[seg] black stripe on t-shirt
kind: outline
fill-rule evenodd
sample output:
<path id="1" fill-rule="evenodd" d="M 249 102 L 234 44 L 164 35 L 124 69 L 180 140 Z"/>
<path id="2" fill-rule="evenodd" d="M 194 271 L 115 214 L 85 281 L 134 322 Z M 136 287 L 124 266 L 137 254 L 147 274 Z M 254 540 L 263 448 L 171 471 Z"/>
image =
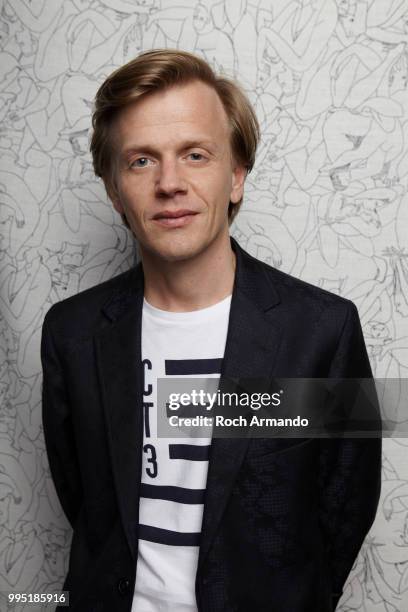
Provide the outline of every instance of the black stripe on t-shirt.
<path id="1" fill-rule="evenodd" d="M 191 489 L 174 486 L 164 486 L 142 483 L 141 486 L 140 493 L 141 497 L 152 499 L 158 499 L 187 504 L 204 504 L 204 499 L 205 489 Z"/>
<path id="2" fill-rule="evenodd" d="M 138 533 L 140 539 L 161 544 L 176 546 L 199 546 L 200 542 L 200 533 L 188 533 L 177 532 L 141 524 L 140 523 Z"/>
<path id="3" fill-rule="evenodd" d="M 209 460 L 210 449 L 210 445 L 202 445 L 180 444 L 169 444 L 169 459 L 177 459 L 197 461 L 204 461 Z"/>
<path id="4" fill-rule="evenodd" d="M 173 360 L 169 359 L 165 360 L 165 375 L 187 375 L 221 373 L 222 358 L 214 358 L 212 359 L 189 359 Z"/>

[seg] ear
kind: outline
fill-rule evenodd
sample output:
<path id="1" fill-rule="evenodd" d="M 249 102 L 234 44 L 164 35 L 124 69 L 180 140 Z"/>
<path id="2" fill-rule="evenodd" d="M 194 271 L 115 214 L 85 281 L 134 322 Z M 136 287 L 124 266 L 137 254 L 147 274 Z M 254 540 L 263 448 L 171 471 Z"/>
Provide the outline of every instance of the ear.
<path id="1" fill-rule="evenodd" d="M 232 179 L 232 186 L 230 196 L 230 200 L 233 204 L 240 202 L 243 196 L 244 190 L 244 184 L 247 174 L 247 168 L 241 164 L 236 163 L 233 168 Z"/>

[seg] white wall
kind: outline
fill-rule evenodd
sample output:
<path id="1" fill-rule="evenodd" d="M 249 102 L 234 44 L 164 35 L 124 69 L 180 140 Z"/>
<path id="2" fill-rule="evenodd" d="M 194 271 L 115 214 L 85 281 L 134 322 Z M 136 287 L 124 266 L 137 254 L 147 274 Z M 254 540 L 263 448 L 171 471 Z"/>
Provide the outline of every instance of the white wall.
<path id="1" fill-rule="evenodd" d="M 257 110 L 263 135 L 256 166 L 247 179 L 245 202 L 231 230 L 245 250 L 279 268 L 351 299 L 358 307 L 375 377 L 405 378 L 408 365 L 408 159 L 406 141 L 408 134 L 408 1 L 404 0 L 226 0 L 207 2 L 162 0 L 10 0 L 1 2 L 0 51 L 0 191 L 0 388 L 3 398 L 0 414 L 0 591 L 46 591 L 63 584 L 71 533 L 57 500 L 48 467 L 40 423 L 41 371 L 39 347 L 43 317 L 51 304 L 128 269 L 135 262 L 135 245 L 105 195 L 102 184 L 93 175 L 88 147 L 92 100 L 98 86 L 112 70 L 134 57 L 141 50 L 159 46 L 176 47 L 202 54 L 214 67 L 240 79 Z M 385 439 L 382 496 L 376 521 L 350 575 L 340 609 L 370 612 L 402 612 L 408 609 L 408 438 Z"/>

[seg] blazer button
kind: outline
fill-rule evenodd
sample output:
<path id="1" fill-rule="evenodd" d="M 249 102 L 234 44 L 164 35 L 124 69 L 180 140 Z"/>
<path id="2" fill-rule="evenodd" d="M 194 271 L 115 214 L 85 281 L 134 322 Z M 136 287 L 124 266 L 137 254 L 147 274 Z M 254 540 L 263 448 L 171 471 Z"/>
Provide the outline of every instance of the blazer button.
<path id="1" fill-rule="evenodd" d="M 118 582 L 117 587 L 120 594 L 123 595 L 127 594 L 129 592 L 130 584 L 130 580 L 126 578 L 121 578 Z"/>

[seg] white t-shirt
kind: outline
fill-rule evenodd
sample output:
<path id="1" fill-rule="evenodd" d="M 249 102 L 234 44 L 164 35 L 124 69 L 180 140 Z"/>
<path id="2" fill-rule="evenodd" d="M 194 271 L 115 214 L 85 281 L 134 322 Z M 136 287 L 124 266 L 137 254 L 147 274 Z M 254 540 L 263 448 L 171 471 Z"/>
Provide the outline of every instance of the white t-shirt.
<path id="1" fill-rule="evenodd" d="M 219 378 L 225 348 L 231 299 L 231 295 L 208 308 L 187 312 L 174 312 L 158 309 L 144 300 L 142 318 L 142 356 L 144 372 L 144 431 L 143 458 L 139 514 L 139 547 L 135 590 L 131 612 L 197 612 L 195 593 L 195 584 L 203 510 L 203 502 L 206 485 L 211 437 L 165 438 L 157 437 L 157 378 Z"/>

